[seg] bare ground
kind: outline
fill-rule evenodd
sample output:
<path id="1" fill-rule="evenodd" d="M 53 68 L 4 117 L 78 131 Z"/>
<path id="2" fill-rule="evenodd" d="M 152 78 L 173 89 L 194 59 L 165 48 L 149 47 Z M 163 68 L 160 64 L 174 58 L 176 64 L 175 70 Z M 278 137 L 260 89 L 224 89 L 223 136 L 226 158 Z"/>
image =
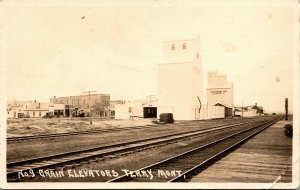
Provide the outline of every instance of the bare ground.
<path id="1" fill-rule="evenodd" d="M 93 123 L 91 126 L 89 123 L 89 118 L 74 118 L 71 120 L 68 118 L 22 118 L 17 119 L 7 119 L 7 137 L 19 136 L 32 135 L 46 134 L 55 133 L 72 132 L 90 130 L 104 128 L 127 127 L 136 126 L 151 125 L 152 119 L 147 119 L 125 120 L 106 119 L 98 118 L 93 118 Z"/>

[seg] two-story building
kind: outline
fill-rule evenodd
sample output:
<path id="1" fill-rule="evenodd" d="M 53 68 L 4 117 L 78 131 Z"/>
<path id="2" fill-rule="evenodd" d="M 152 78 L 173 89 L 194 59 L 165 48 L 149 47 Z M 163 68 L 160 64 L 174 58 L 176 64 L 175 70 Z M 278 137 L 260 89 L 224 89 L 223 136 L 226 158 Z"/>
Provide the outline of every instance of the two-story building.
<path id="1" fill-rule="evenodd" d="M 110 96 L 109 94 L 92 94 L 90 95 L 71 96 L 67 97 L 58 97 L 54 96 L 53 98 L 50 98 L 50 102 L 55 103 L 64 104 L 65 108 L 66 116 L 69 116 L 71 112 L 73 116 L 83 113 L 86 117 L 90 115 L 90 109 L 91 111 L 93 116 L 105 117 L 109 116 L 109 112 Z"/>
<path id="2" fill-rule="evenodd" d="M 24 109 L 28 109 L 26 108 L 28 107 L 34 102 L 30 101 L 21 101 L 11 100 L 13 101 L 8 101 L 7 104 L 7 118 L 18 118 L 20 114 L 24 114 Z"/>

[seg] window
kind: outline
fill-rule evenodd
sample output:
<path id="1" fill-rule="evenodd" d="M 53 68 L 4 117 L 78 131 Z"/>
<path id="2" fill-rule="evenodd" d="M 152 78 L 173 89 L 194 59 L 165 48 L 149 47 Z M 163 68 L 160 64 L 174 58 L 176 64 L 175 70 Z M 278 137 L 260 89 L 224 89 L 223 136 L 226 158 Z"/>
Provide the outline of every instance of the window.
<path id="1" fill-rule="evenodd" d="M 129 107 L 129 113 L 132 113 L 132 107 Z"/>
<path id="2" fill-rule="evenodd" d="M 198 53 L 197 51 L 197 53 L 197 60 L 199 56 Z"/>
<path id="3" fill-rule="evenodd" d="M 39 116 L 41 116 L 41 112 L 39 112 Z"/>
<path id="4" fill-rule="evenodd" d="M 33 112 L 33 116 L 35 116 L 35 112 Z"/>
<path id="5" fill-rule="evenodd" d="M 183 43 L 182 48 L 185 49 L 186 49 L 186 43 Z"/>
<path id="6" fill-rule="evenodd" d="M 172 44 L 172 50 L 175 50 L 175 44 Z"/>

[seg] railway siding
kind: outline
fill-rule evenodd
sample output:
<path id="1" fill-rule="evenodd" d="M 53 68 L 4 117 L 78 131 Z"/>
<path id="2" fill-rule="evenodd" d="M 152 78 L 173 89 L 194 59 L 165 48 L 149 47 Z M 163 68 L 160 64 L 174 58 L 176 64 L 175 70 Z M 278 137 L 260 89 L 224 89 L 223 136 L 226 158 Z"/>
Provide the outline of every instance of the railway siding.
<path id="1" fill-rule="evenodd" d="M 141 161 L 135 155 L 135 160 L 139 160 L 133 167 L 130 167 L 130 164 L 128 165 L 125 160 L 129 160 L 127 159 L 123 160 L 123 158 L 118 159 L 108 159 L 113 161 L 111 162 L 115 162 L 113 160 L 118 163 L 118 160 L 122 162 L 120 166 L 120 168 L 116 165 L 120 165 L 111 163 L 112 164 L 111 166 L 113 167 L 108 167 L 106 166 L 110 165 L 108 160 L 107 164 L 104 163 L 106 159 L 106 157 L 103 163 L 103 158 L 100 158 L 101 162 L 97 161 L 93 161 L 95 160 L 99 160 L 99 158 L 96 159 L 92 159 L 86 163 L 83 161 L 79 163 L 74 163 L 69 166 L 65 165 L 66 166 L 61 168 L 65 168 L 65 172 L 69 169 L 73 170 L 73 168 L 76 168 L 76 171 L 80 171 L 80 169 L 84 169 L 81 171 L 85 171 L 89 168 L 91 168 L 94 172 L 95 168 L 97 169 L 105 169 L 105 172 L 108 168 L 108 171 L 113 168 L 114 170 L 118 172 L 122 175 L 123 172 L 119 172 L 117 168 L 122 169 L 130 169 L 139 168 L 144 165 L 148 165 L 147 162 L 142 161 L 142 165 L 141 166 L 137 166 Z M 179 142 L 175 148 L 178 149 L 178 146 L 185 149 L 188 146 L 196 146 L 196 144 L 185 142 Z M 86 179 L 88 178 L 82 178 L 82 180 L 87 181 L 85 180 L 100 181 L 106 181 L 111 179 L 111 177 L 104 176 L 101 179 L 92 177 L 93 178 Z M 72 181 L 72 178 L 67 179 L 66 176 L 65 177 L 55 178 L 56 179 L 53 178 L 54 181 L 63 181 L 67 180 L 68 181 Z M 157 168 L 159 169 L 163 169 L 162 171 L 167 173 L 168 172 L 171 174 L 170 172 L 173 172 L 169 169 L 176 169 L 172 167 L 173 168 Z M 206 141 L 206 136 L 205 137 L 203 136 L 202 138 L 196 139 L 198 145 L 199 141 Z M 44 181 L 43 179 L 39 178 L 35 178 L 34 177 L 34 181 Z M 160 153 L 164 147 L 156 149 L 156 153 L 158 150 Z M 148 149 L 144 150 L 144 148 L 141 152 L 142 154 L 145 150 L 147 152 L 151 151 Z M 32 181 L 33 179 L 30 179 L 24 178 L 25 181 Z M 163 180 L 161 181 L 168 181 L 174 177 L 174 176 L 169 179 Z M 140 155 L 140 151 L 134 153 L 134 155 L 139 154 Z M 183 171 L 192 167 L 194 166 L 192 165 L 187 168 L 183 170 Z M 232 134 L 233 131 L 228 131 L 228 134 Z M 117 156 L 117 157 L 119 156 L 114 154 L 114 158 Z M 146 152 L 147 157 L 149 156 L 149 152 L 148 154 Z M 129 155 L 125 154 L 125 158 Z M 166 156 L 170 157 L 171 154 L 167 155 Z M 47 160 L 42 163 L 47 163 Z M 172 143 L 169 145 L 167 146 L 172 146 Z M 122 157 L 123 153 L 119 155 Z M 187 167 L 186 163 L 185 165 L 184 163 L 185 167 Z M 212 136 L 207 136 L 208 137 L 214 137 Z M 163 155 L 159 154 L 161 158 L 161 156 Z M 214 134 L 215 138 L 217 137 Z M 151 180 L 154 181 L 158 181 L 156 180 Z M 238 131 L 240 130 L 235 129 Z M 174 149 L 173 151 L 170 152 L 174 152 Z M 180 171 L 181 173 L 181 170 L 177 170 Z M 82 153 L 85 154 L 87 153 Z M 157 171 L 159 170 L 154 170 Z"/>

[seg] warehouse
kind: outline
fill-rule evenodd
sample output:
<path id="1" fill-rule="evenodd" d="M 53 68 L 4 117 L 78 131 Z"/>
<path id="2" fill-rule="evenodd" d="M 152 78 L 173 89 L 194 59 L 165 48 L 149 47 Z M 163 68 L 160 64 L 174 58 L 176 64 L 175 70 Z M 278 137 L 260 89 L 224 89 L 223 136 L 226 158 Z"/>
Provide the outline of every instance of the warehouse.
<path id="1" fill-rule="evenodd" d="M 123 104 L 116 104 L 115 107 L 115 119 L 125 119 L 144 118 L 156 118 L 157 116 L 157 100 L 135 100 L 133 101 L 129 101 Z"/>

